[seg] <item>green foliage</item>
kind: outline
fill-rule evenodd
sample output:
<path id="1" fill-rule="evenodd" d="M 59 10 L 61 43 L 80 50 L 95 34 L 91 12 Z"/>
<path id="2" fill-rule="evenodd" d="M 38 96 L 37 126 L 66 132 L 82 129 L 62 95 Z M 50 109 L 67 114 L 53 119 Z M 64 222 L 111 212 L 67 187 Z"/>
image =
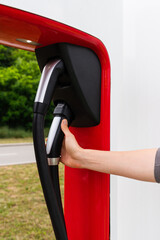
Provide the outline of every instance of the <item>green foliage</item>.
<path id="1" fill-rule="evenodd" d="M 4 45 L 0 45 L 0 67 L 7 67 L 12 65 L 14 61 L 15 60 L 13 55 L 12 54 L 13 51 L 12 48 L 3 46 Z"/>
<path id="2" fill-rule="evenodd" d="M 40 77 L 40 72 L 35 55 L 34 53 L 18 49 L 10 48 L 11 47 L 0 46 L 0 117 L 0 126 L 8 125 L 10 127 L 22 127 L 26 129 L 30 129 L 31 131 L 32 125 L 32 121 L 33 113 L 32 115 L 33 108 L 33 104 L 38 84 Z M 47 123 L 50 121 L 51 115 L 47 119 Z"/>

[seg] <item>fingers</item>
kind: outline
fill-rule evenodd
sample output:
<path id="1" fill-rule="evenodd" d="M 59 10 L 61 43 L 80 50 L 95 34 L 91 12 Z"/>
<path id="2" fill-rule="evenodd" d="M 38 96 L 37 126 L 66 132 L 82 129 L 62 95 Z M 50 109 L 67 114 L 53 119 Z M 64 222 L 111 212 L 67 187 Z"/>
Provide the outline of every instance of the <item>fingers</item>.
<path id="1" fill-rule="evenodd" d="M 70 133 L 68 126 L 68 123 L 66 119 L 63 119 L 61 124 L 61 128 L 64 134 L 66 135 Z"/>

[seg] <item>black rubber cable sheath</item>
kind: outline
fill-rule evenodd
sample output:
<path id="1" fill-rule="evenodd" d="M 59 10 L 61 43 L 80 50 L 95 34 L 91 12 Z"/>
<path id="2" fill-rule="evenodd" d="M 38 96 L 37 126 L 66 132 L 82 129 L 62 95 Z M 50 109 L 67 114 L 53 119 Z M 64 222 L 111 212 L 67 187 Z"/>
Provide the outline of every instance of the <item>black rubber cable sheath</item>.
<path id="1" fill-rule="evenodd" d="M 47 160 L 45 144 L 44 139 L 44 116 L 40 114 L 34 113 L 33 124 L 33 136 L 35 153 L 40 179 L 43 191 L 47 206 L 50 216 L 53 228 L 54 228 L 55 235 L 57 240 L 68 240 L 66 229 L 62 215 L 62 213 L 59 206 L 60 206 L 59 199 L 57 199 L 57 195 L 55 192 L 54 186 L 53 184 L 51 175 Z M 59 181 L 57 178 L 55 181 Z"/>
<path id="2" fill-rule="evenodd" d="M 63 211 L 62 202 L 60 189 L 59 178 L 59 169 L 58 165 L 54 165 L 56 166 L 49 166 L 51 177 L 53 185 L 53 187 L 55 191 L 56 194 L 59 207 L 59 209 L 61 213 L 63 220 L 65 226 L 65 221 Z"/>

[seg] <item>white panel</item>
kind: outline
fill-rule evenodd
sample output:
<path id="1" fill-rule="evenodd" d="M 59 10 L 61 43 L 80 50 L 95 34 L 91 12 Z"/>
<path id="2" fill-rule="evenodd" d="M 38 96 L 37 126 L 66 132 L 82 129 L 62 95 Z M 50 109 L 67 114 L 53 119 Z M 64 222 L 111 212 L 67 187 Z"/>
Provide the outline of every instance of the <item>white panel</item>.
<path id="1" fill-rule="evenodd" d="M 123 0 L 123 79 L 119 87 L 119 93 L 117 97 L 112 96 L 112 150 L 127 150 L 160 147 L 160 115 L 159 111 L 160 101 L 160 96 L 159 92 L 160 86 L 160 13 L 160 2 L 157 0 L 152 1 L 140 0 Z M 112 176 L 111 179 L 111 240 L 139 240 L 143 239 L 148 240 L 159 240 L 159 222 L 160 208 L 159 203 L 160 195 L 159 184 L 145 183 L 120 177 Z M 117 117 L 114 113 L 117 107 L 119 108 Z M 111 91 L 115 92 L 114 87 Z"/>
<path id="2" fill-rule="evenodd" d="M 158 184 L 141 182 L 120 177 L 112 176 L 111 180 L 112 192 L 114 195 L 111 202 L 111 207 L 112 213 L 111 218 L 111 239 L 114 240 L 144 240 L 142 239 L 149 240 L 159 240 L 159 220 L 160 210 L 159 203 L 160 193 Z"/>

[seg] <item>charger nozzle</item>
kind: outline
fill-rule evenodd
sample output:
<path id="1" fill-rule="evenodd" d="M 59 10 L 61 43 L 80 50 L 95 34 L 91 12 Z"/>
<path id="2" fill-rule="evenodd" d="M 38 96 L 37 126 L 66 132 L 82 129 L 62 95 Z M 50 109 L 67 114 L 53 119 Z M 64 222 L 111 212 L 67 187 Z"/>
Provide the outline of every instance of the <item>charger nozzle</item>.
<path id="1" fill-rule="evenodd" d="M 54 117 L 52 122 L 48 137 L 47 142 L 46 148 L 47 156 L 49 160 L 49 165 L 54 165 L 58 164 L 58 162 L 57 160 L 60 156 L 62 143 L 64 136 L 64 134 L 61 129 L 61 123 L 63 119 L 67 119 L 68 120 L 68 124 L 69 126 L 71 122 L 73 118 L 73 117 L 72 113 L 69 107 L 64 103 L 60 103 L 55 107 L 54 114 L 53 112 Z M 56 158 L 56 162 L 55 160 Z"/>

